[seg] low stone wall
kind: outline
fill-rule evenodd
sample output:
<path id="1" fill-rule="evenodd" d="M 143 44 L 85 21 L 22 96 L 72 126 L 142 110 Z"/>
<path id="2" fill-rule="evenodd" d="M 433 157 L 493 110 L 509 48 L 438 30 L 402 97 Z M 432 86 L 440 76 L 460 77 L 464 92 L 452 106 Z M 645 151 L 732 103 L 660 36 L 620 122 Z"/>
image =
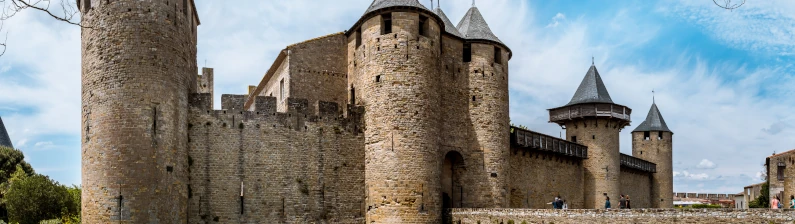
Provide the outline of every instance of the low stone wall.
<path id="1" fill-rule="evenodd" d="M 791 209 L 780 210 L 760 209 L 654 209 L 608 210 L 576 209 L 562 210 L 512 209 L 452 209 L 450 213 L 453 223 L 459 224 L 521 224 L 525 223 L 530 224 L 604 223 L 730 223 L 795 223 L 795 210 Z"/>

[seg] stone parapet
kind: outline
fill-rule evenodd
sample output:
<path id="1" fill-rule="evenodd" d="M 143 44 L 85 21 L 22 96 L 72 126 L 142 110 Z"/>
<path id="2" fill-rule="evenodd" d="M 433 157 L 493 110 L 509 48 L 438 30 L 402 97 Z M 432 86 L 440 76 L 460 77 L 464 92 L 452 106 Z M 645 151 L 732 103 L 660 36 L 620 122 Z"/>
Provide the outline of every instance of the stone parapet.
<path id="1" fill-rule="evenodd" d="M 454 223 L 470 224 L 479 223 L 554 223 L 558 224 L 575 223 L 696 223 L 792 223 L 795 219 L 795 210 L 791 209 L 778 210 L 762 209 L 635 209 L 613 210 L 590 209 L 551 210 L 523 209 L 453 209 L 448 212 Z"/>

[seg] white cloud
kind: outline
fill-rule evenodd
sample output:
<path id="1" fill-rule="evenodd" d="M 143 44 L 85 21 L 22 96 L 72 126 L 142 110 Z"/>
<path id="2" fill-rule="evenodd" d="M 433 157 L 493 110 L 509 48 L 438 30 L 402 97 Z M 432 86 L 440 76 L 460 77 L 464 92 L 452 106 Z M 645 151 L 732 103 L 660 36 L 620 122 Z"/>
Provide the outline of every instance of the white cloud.
<path id="1" fill-rule="evenodd" d="M 750 1 L 735 10 L 726 10 L 718 7 L 711 1 L 676 0 L 678 1 L 661 1 L 659 10 L 704 27 L 717 39 L 727 44 L 742 49 L 767 52 L 783 55 L 793 55 L 795 51 L 795 14 L 791 13 L 795 10 L 795 1 L 785 0 Z"/>
<path id="2" fill-rule="evenodd" d="M 716 167 L 716 166 L 712 161 L 705 159 L 703 159 L 696 167 L 700 169 L 715 169 Z"/>
<path id="3" fill-rule="evenodd" d="M 566 16 L 565 15 L 561 13 L 557 13 L 552 19 L 552 21 L 545 27 L 549 28 L 553 28 L 558 26 L 561 22 L 566 20 Z"/>
<path id="4" fill-rule="evenodd" d="M 680 172 L 674 171 L 673 174 L 675 178 L 682 178 L 692 180 L 706 180 L 710 178 L 710 176 L 709 175 L 705 173 L 701 173 L 697 174 L 689 173 L 688 171 L 684 171 Z"/>

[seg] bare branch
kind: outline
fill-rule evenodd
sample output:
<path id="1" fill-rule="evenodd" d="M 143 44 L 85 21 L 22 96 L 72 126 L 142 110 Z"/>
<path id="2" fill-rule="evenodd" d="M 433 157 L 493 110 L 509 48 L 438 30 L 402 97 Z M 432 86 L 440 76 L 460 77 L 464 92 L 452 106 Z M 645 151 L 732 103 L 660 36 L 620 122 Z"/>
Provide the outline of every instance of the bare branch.
<path id="1" fill-rule="evenodd" d="M 0 25 L 0 31 L 2 31 L 4 21 L 9 19 L 21 11 L 27 9 L 31 9 L 44 12 L 51 17 L 59 21 L 78 26 L 82 28 L 92 28 L 81 25 L 83 24 L 78 21 L 74 21 L 78 13 L 80 13 L 79 9 L 73 6 L 68 2 L 75 2 L 70 0 L 61 0 L 60 5 L 60 15 L 56 14 L 59 10 L 57 9 L 51 10 L 51 4 L 53 0 L 0 0 Z M 0 47 L 2 47 L 2 52 L 0 52 L 0 56 L 3 56 L 7 47 L 8 31 L 6 33 L 5 39 L 0 43 Z"/>
<path id="2" fill-rule="evenodd" d="M 8 36 L 8 32 L 6 32 L 5 39 L 4 41 L 0 43 L 0 47 L 2 47 L 3 48 L 1 54 L 0 52 L 0 56 L 3 56 L 5 54 L 7 47 L 6 43 L 7 41 Z M 2 31 L 4 23 L 4 21 L 0 20 L 0 31 Z"/>
<path id="3" fill-rule="evenodd" d="M 745 4 L 746 0 L 739 0 L 742 2 L 738 4 L 732 4 L 732 0 L 713 0 L 714 4 L 722 8 L 729 10 L 733 10 L 738 8 Z M 717 2 L 719 1 L 723 1 L 723 5 Z"/>

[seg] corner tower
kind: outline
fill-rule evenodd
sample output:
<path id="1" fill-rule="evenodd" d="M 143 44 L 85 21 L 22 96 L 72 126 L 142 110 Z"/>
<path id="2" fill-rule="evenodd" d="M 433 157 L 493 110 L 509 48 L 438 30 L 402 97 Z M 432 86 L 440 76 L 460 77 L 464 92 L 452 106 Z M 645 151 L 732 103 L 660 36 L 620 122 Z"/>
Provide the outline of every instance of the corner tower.
<path id="1" fill-rule="evenodd" d="M 188 94 L 196 91 L 196 28 L 199 23 L 193 0 L 115 0 L 111 1 L 89 0 L 78 0 L 78 6 L 82 14 L 82 81 L 82 216 L 84 223 L 183 223 L 187 220 L 188 178 L 187 130 Z"/>
<path id="2" fill-rule="evenodd" d="M 508 82 L 508 61 L 511 56 L 511 51 L 491 30 L 477 7 L 473 4 L 457 27 L 465 40 L 463 51 L 463 61 L 466 65 L 469 82 L 469 114 L 476 141 L 473 147 L 476 151 L 483 153 L 485 173 L 480 174 L 487 183 L 483 206 L 500 208 L 508 207 L 508 161 L 510 155 L 509 142 L 510 138 Z"/>
<path id="3" fill-rule="evenodd" d="M 630 123 L 631 109 L 613 102 L 595 66 L 592 65 L 569 103 L 561 107 L 549 109 L 550 117 L 550 122 L 556 123 L 566 129 L 567 139 L 588 146 L 588 157 L 583 163 L 585 170 L 585 201 L 584 206 L 591 209 L 604 207 L 604 197 L 608 196 L 617 200 L 620 193 L 619 178 L 620 172 L 619 132 Z"/>
<path id="4" fill-rule="evenodd" d="M 348 38 L 347 52 L 348 63 L 350 103 L 364 107 L 365 137 L 365 185 L 366 191 L 365 210 L 367 223 L 441 223 L 442 206 L 440 188 L 441 159 L 439 155 L 439 110 L 440 98 L 438 89 L 441 48 L 441 36 L 444 26 L 441 18 L 415 0 L 375 0 L 356 24 L 346 34 Z"/>
<path id="5" fill-rule="evenodd" d="M 672 149 L 672 140 L 673 133 L 667 126 L 656 104 L 657 103 L 653 103 L 645 120 L 632 132 L 633 156 L 655 163 L 657 168 L 657 172 L 653 174 L 653 181 L 651 202 L 652 207 L 659 208 L 672 208 L 673 192 Z"/>

